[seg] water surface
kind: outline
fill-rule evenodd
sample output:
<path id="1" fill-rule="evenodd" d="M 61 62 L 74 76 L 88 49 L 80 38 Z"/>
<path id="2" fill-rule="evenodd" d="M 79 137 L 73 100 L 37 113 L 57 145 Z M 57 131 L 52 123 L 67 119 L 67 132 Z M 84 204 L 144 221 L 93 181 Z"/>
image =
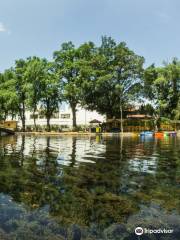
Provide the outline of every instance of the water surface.
<path id="1" fill-rule="evenodd" d="M 83 239 L 87 240 L 146 239 L 180 239 L 180 139 L 173 137 L 168 137 L 163 139 L 122 137 L 112 137 L 55 137 L 13 136 L 13 137 L 0 137 L 0 239 L 35 240 L 61 240 L 65 239 L 76 240 Z M 143 235 L 139 238 L 133 233 L 136 226 L 151 228 L 161 228 L 174 229 L 173 235 L 164 234 L 148 235 Z"/>

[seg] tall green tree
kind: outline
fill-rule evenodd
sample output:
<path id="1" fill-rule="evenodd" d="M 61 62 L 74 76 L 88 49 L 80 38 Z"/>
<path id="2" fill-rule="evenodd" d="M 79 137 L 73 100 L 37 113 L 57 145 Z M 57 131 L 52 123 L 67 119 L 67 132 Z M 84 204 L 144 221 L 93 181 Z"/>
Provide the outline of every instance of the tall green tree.
<path id="1" fill-rule="evenodd" d="M 36 123 L 36 119 L 37 115 L 38 105 L 40 105 L 41 98 L 43 94 L 42 93 L 42 88 L 44 83 L 44 79 L 46 76 L 46 61 L 45 59 L 41 59 L 37 57 L 34 56 L 27 59 L 27 66 L 25 74 L 25 77 L 27 81 L 28 91 L 28 102 L 27 100 L 29 110 L 32 111 L 33 121 L 34 119 L 34 126 L 36 130 L 37 128 Z"/>
<path id="2" fill-rule="evenodd" d="M 77 52 L 74 45 L 73 46 L 72 42 L 66 42 L 68 43 L 63 43 L 60 50 L 55 52 L 54 53 L 54 60 L 55 60 L 58 71 L 59 74 L 63 81 L 63 87 L 64 97 L 68 102 L 72 110 L 73 122 L 73 127 L 76 127 L 76 109 L 79 102 L 79 88 L 77 85 L 78 77 L 77 56 Z"/>
<path id="3" fill-rule="evenodd" d="M 27 61 L 23 59 L 19 59 L 21 60 L 16 60 L 15 64 L 14 73 L 15 83 L 15 87 L 17 98 L 17 103 L 19 115 L 20 118 L 22 123 L 22 131 L 25 131 L 26 129 L 26 118 L 25 113 L 27 109 L 28 90 L 27 80 L 25 76 L 27 65 Z"/>
<path id="4" fill-rule="evenodd" d="M 72 42 L 66 42 L 68 43 L 63 43 L 60 50 L 54 52 L 54 58 L 56 65 L 56 67 L 57 71 L 62 79 L 63 83 L 63 88 L 64 98 L 69 104 L 72 110 L 73 122 L 73 126 L 75 129 L 77 125 L 76 120 L 76 116 L 77 106 L 82 103 L 81 102 L 82 90 L 82 85 L 84 77 L 88 64 L 88 62 L 94 49 L 94 45 L 92 42 L 86 43 L 77 48 L 76 49 Z"/>
<path id="5" fill-rule="evenodd" d="M 50 121 L 51 117 L 52 119 L 53 114 L 59 111 L 59 105 L 62 100 L 62 89 L 61 80 L 55 71 L 54 64 L 55 63 L 49 62 L 46 59 L 45 64 L 45 70 L 44 68 L 45 73 L 43 79 L 42 77 L 41 86 L 41 95 L 40 104 L 46 117 L 47 123 L 47 130 L 49 131 L 51 130 Z"/>
<path id="6" fill-rule="evenodd" d="M 12 121 L 17 116 L 18 112 L 17 102 L 17 98 L 15 86 L 15 78 L 14 73 L 12 69 L 7 69 L 9 70 L 5 70 L 3 74 L 0 74 L 0 116 L 1 120 L 5 120 L 8 118 L 6 117 L 11 117 Z"/>
<path id="7" fill-rule="evenodd" d="M 175 113 L 178 108 L 178 104 L 180 100 L 180 61 L 176 58 L 174 58 L 171 63 L 165 63 L 165 68 L 164 77 L 168 79 L 170 88 L 169 89 L 168 109 L 166 110 L 166 114 L 172 118 L 174 119 L 176 115 Z"/>
<path id="8" fill-rule="evenodd" d="M 121 130 L 123 133 L 123 112 L 127 107 L 131 101 L 135 98 L 140 91 L 141 83 L 141 76 L 143 69 L 144 58 L 135 54 L 133 51 L 128 48 L 124 42 L 117 44 L 112 38 L 104 36 L 106 37 L 102 37 L 102 42 L 100 47 L 96 50 L 96 54 L 93 56 L 91 64 L 92 68 L 91 75 L 88 80 L 84 86 L 84 100 L 88 106 L 92 110 L 97 110 L 99 113 L 104 114 L 109 118 L 114 117 L 121 117 Z"/>
<path id="9" fill-rule="evenodd" d="M 164 66 L 156 68 L 153 64 L 145 70 L 144 75 L 144 93 L 147 98 L 151 101 L 156 108 L 156 111 L 159 118 L 162 117 L 167 117 L 173 119 L 174 119 L 177 114 L 178 105 L 180 94 L 180 62 L 176 59 L 172 59 L 174 60 L 170 63 L 164 63 Z"/>

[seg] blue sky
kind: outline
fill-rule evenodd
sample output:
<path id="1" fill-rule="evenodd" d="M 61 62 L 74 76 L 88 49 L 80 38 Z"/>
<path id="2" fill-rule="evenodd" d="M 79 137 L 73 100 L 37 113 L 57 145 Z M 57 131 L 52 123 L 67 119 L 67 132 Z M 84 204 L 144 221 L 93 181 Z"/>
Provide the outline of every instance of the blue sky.
<path id="1" fill-rule="evenodd" d="M 99 44 L 102 35 L 112 36 L 117 41 L 125 41 L 130 48 L 134 50 L 137 54 L 144 56 L 146 60 L 146 65 L 153 63 L 160 65 L 163 60 L 170 61 L 172 57 L 180 57 L 180 16 L 179 12 L 180 8 L 180 0 L 0 0 L 0 71 L 10 67 L 14 64 L 14 59 L 23 58 L 34 55 L 51 59 L 53 51 L 58 50 L 62 42 L 71 40 L 77 45 L 90 40 Z"/>

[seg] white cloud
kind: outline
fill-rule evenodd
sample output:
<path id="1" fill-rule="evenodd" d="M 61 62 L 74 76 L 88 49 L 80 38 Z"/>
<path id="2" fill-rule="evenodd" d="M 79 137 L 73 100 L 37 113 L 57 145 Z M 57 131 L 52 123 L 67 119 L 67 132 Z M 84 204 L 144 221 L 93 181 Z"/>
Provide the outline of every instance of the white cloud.
<path id="1" fill-rule="evenodd" d="M 0 32 L 4 32 L 8 31 L 5 26 L 1 21 L 0 23 Z"/>

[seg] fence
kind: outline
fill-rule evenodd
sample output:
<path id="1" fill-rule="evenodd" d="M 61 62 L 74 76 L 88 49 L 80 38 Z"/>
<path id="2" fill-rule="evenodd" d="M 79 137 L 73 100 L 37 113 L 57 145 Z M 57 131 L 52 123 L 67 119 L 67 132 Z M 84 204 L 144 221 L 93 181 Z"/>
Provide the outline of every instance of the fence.
<path id="1" fill-rule="evenodd" d="M 155 130 L 155 125 L 154 120 L 151 119 L 149 120 L 138 119 L 134 120 L 124 119 L 123 122 L 123 130 L 126 132 L 134 132 L 147 131 L 151 131 Z M 180 121 L 169 121 L 171 120 L 159 124 L 159 130 L 164 131 L 169 131 L 180 130 Z M 113 122 L 114 121 L 108 122 L 106 124 L 106 129 L 107 131 L 111 131 L 116 130 L 116 131 L 121 129 L 120 124 L 121 124 L 119 119 L 117 119 Z"/>

